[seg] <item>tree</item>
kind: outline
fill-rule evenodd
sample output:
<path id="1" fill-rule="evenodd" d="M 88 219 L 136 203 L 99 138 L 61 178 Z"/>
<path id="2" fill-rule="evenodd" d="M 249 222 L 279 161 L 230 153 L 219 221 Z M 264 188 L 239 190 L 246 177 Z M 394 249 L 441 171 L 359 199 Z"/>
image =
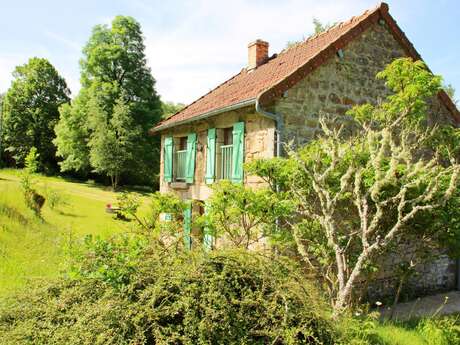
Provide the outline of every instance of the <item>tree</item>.
<path id="1" fill-rule="evenodd" d="M 3 162 L 2 163 L 3 155 L 3 114 L 3 104 L 4 94 L 0 94 L 0 166 L 2 166 Z"/>
<path id="2" fill-rule="evenodd" d="M 182 103 L 166 102 L 162 102 L 162 110 L 163 112 L 162 119 L 166 119 L 183 109 L 185 106 L 186 105 Z"/>
<path id="3" fill-rule="evenodd" d="M 427 101 L 441 89 L 441 79 L 431 74 L 422 62 L 413 62 L 409 59 L 398 59 L 378 75 L 393 92 L 386 101 L 374 106 L 368 104 L 354 108 L 349 114 L 356 120 L 357 132 L 345 131 L 345 123 L 324 117 L 321 121 L 324 134 L 317 140 L 298 150 L 288 149 L 288 160 L 293 167 L 289 183 L 283 183 L 289 194 L 297 203 L 296 215 L 288 220 L 290 232 L 298 252 L 308 267 L 325 280 L 336 315 L 342 312 L 353 302 L 353 294 L 358 284 L 362 284 L 368 272 L 377 269 L 384 256 L 401 250 L 404 241 L 412 238 L 411 246 L 422 249 L 428 245 L 442 243 L 448 236 L 450 222 L 458 218 L 458 211 L 460 166 L 457 160 L 459 131 L 452 128 L 448 130 L 438 125 L 426 129 Z M 453 202 L 455 206 L 450 217 L 446 217 L 443 226 L 428 218 L 437 212 L 448 210 L 447 206 Z M 268 174 L 269 168 L 259 172 L 265 178 L 283 176 L 287 174 Z M 416 226 L 419 219 L 424 219 L 425 226 Z M 266 162 L 258 166 L 271 165 Z M 277 164 L 271 164 L 276 169 Z"/>
<path id="4" fill-rule="evenodd" d="M 30 59 L 27 64 L 16 67 L 13 75 L 15 79 L 5 96 L 3 108 L 3 138 L 6 150 L 9 151 L 19 165 L 23 165 L 26 156 L 32 147 L 36 147 L 40 157 L 40 162 L 43 167 L 53 169 L 56 165 L 55 148 L 51 141 L 54 137 L 54 127 L 58 120 L 59 115 L 58 108 L 63 104 L 68 102 L 70 92 L 64 80 L 48 60 L 34 57 Z"/>
<path id="5" fill-rule="evenodd" d="M 58 152 L 63 159 L 60 169 L 86 171 L 90 169 L 84 157 L 94 157 L 89 163 L 95 162 L 94 158 L 110 151 L 104 150 L 91 154 L 91 150 L 100 147 L 96 142 L 101 143 L 101 138 L 93 138 L 94 134 L 99 136 L 102 130 L 95 127 L 96 124 L 104 124 L 98 118 L 92 119 L 99 113 L 90 111 L 89 103 L 96 102 L 107 116 L 107 126 L 115 113 L 115 107 L 122 94 L 124 101 L 129 108 L 137 144 L 130 147 L 129 157 L 137 157 L 131 163 L 129 171 L 124 170 L 124 174 L 149 183 L 159 166 L 159 143 L 158 138 L 148 136 L 148 130 L 161 118 L 162 112 L 160 99 L 155 90 L 155 81 L 147 65 L 143 40 L 140 24 L 130 17 L 116 16 L 110 27 L 106 25 L 98 25 L 94 28 L 91 36 L 83 51 L 83 57 L 80 63 L 82 88 L 79 95 L 70 107 L 62 107 L 60 124 L 56 127 Z M 123 160 L 122 156 L 111 156 L 116 160 Z M 103 172 L 99 167 L 91 166 L 98 171 Z M 120 165 L 124 165 L 123 161 L 118 163 Z M 68 138 L 72 139 L 69 144 Z"/>
<path id="6" fill-rule="evenodd" d="M 328 23 L 324 24 L 319 20 L 317 18 L 313 18 L 312 22 L 314 27 L 314 33 L 311 35 L 307 36 L 307 37 L 315 35 L 319 34 L 328 30 L 337 24 L 336 22 L 332 23 Z M 290 41 L 286 44 L 286 48 L 290 48 L 291 47 L 299 44 L 305 41 L 306 37 L 305 36 L 301 39 L 303 40 L 294 41 Z"/>
<path id="7" fill-rule="evenodd" d="M 55 128 L 56 137 L 53 142 L 57 149 L 56 156 L 64 158 L 59 163 L 61 172 L 74 171 L 85 175 L 90 171 L 89 150 L 88 142 L 89 140 L 89 127 L 87 123 L 88 119 L 88 90 L 80 90 L 79 95 L 68 104 L 63 104 L 59 109 L 60 116 L 59 121 Z"/>
<path id="8" fill-rule="evenodd" d="M 443 87 L 446 92 L 456 105 L 458 104 L 458 101 L 455 96 L 456 91 L 454 87 L 450 84 L 447 85 Z"/>
<path id="9" fill-rule="evenodd" d="M 129 171 L 137 158 L 134 154 L 138 143 L 138 139 L 142 134 L 142 129 L 140 125 L 135 125 L 131 108 L 125 100 L 125 96 L 122 94 L 113 108 L 113 113 L 111 117 L 104 111 L 103 106 L 95 96 L 90 103 L 89 110 L 92 115 L 92 122 L 90 125 L 92 129 L 92 135 L 89 143 L 90 153 L 90 161 L 96 172 L 105 174 L 110 177 L 112 186 L 115 190 L 118 185 L 121 174 Z"/>
<path id="10" fill-rule="evenodd" d="M 272 191 L 263 189 L 255 190 L 246 187 L 241 184 L 237 184 L 226 181 L 221 181 L 213 185 L 213 192 L 206 204 L 206 212 L 203 218 L 204 223 L 210 225 L 209 228 L 212 236 L 222 238 L 230 243 L 232 246 L 247 249 L 273 234 L 276 229 L 276 220 L 282 216 L 291 213 L 293 205 L 290 201 L 286 199 L 282 193 L 273 193 Z"/>
<path id="11" fill-rule="evenodd" d="M 323 24 L 321 21 L 316 18 L 313 18 L 314 30 L 314 34 L 319 34 L 328 30 L 337 24 L 336 22 L 332 23 L 327 23 Z"/>

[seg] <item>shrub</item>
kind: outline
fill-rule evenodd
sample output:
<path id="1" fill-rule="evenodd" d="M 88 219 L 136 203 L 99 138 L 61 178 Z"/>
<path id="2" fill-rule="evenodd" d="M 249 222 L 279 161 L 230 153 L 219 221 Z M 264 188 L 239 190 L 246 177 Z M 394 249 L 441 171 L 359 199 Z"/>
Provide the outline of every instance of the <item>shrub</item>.
<path id="1" fill-rule="evenodd" d="M 26 205 L 34 212 L 36 216 L 41 217 L 41 210 L 44 204 L 46 199 L 34 189 L 34 181 L 27 169 L 21 176 L 21 184 Z"/>
<path id="2" fill-rule="evenodd" d="M 54 210 L 58 208 L 64 206 L 69 204 L 66 200 L 66 196 L 59 191 L 52 189 L 46 188 L 45 191 L 46 201 L 51 210 Z"/>
<path id="3" fill-rule="evenodd" d="M 7 344 L 334 344 L 334 331 L 319 297 L 313 289 L 308 289 L 297 281 L 300 274 L 292 263 L 283 262 L 251 253 L 237 251 L 204 253 L 200 252 L 180 252 L 176 254 L 159 251 L 156 246 L 146 245 L 143 239 L 132 239 L 100 242 L 80 262 L 78 273 L 73 279 L 62 279 L 15 298 L 0 308 L 0 338 Z M 123 279 L 112 280 L 114 275 L 106 272 L 119 272 L 125 261 L 131 269 L 122 272 Z"/>
<path id="4" fill-rule="evenodd" d="M 452 318 L 445 317 L 447 318 L 434 319 L 424 319 L 418 324 L 417 329 L 424 337 L 427 342 L 431 345 L 451 345 L 460 344 L 460 326 L 458 318 Z"/>
<path id="5" fill-rule="evenodd" d="M 25 158 L 25 169 L 27 173 L 32 174 L 38 172 L 39 168 L 39 154 L 36 147 L 32 147 L 29 152 Z"/>

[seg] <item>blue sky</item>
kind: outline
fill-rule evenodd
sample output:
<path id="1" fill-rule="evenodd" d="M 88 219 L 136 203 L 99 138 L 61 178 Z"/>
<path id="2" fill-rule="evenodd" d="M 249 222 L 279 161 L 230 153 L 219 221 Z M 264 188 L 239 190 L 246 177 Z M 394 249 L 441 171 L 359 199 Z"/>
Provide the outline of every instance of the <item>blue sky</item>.
<path id="1" fill-rule="evenodd" d="M 94 25 L 102 23 L 109 24 L 112 18 L 119 14 L 133 16 L 141 23 L 146 41 L 146 49 L 149 65 L 157 82 L 157 89 L 163 100 L 188 103 L 239 71 L 247 62 L 247 43 L 259 37 L 270 42 L 270 55 L 283 49 L 287 41 L 300 39 L 313 31 L 312 18 L 316 17 L 323 22 L 343 21 L 377 5 L 377 1 L 321 0 L 285 0 L 281 1 L 243 0 L 150 1 L 146 0 L 81 0 L 77 1 L 37 0 L 0 0 L 0 40 L 1 44 L 0 63 L 0 92 L 6 91 L 11 82 L 14 66 L 25 63 L 30 56 L 47 57 L 65 78 L 74 96 L 79 91 L 79 60 L 81 56 L 81 49 L 87 40 Z M 391 13 L 433 71 L 444 76 L 445 82 L 451 84 L 458 90 L 457 95 L 460 99 L 460 28 L 458 21 L 460 14 L 460 2 L 452 0 L 397 0 L 389 2 Z"/>

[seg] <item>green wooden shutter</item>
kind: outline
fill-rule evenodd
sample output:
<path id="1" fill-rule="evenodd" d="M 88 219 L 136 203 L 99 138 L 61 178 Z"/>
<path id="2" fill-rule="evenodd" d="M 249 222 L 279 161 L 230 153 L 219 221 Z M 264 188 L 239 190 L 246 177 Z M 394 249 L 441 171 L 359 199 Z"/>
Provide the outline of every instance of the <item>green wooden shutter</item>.
<path id="1" fill-rule="evenodd" d="M 239 122 L 234 124 L 233 129 L 233 151 L 232 178 L 232 182 L 243 182 L 243 173 L 244 151 L 244 138 L 245 126 L 244 122 Z"/>
<path id="2" fill-rule="evenodd" d="M 208 130 L 207 144 L 206 159 L 206 166 L 205 183 L 209 184 L 213 183 L 215 179 L 215 171 L 216 149 L 216 129 L 212 128 Z"/>
<path id="3" fill-rule="evenodd" d="M 191 201 L 185 210 L 183 215 L 184 217 L 183 223 L 184 241 L 184 245 L 186 249 L 191 249 L 191 232 L 192 212 L 192 204 Z"/>
<path id="4" fill-rule="evenodd" d="M 187 140 L 187 145 L 186 166 L 186 183 L 194 183 L 195 167 L 196 145 L 196 140 L 197 136 L 196 133 L 192 133 L 188 135 Z"/>
<path id="5" fill-rule="evenodd" d="M 167 182 L 172 182 L 173 170 L 173 138 L 171 137 L 165 137 L 164 144 L 164 181 Z"/>
<path id="6" fill-rule="evenodd" d="M 203 229 L 204 234 L 203 239 L 203 245 L 205 249 L 206 250 L 210 250 L 213 248 L 214 238 L 212 228 L 207 224 L 206 224 Z M 208 210 L 208 205 L 205 204 L 204 210 L 205 208 L 205 214 L 207 214 Z"/>

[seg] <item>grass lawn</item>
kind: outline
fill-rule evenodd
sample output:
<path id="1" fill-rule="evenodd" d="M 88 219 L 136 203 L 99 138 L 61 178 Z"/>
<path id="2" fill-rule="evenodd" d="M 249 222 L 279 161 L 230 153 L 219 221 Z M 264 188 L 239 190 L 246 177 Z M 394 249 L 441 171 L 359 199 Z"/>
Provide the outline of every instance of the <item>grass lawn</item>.
<path id="1" fill-rule="evenodd" d="M 379 325 L 376 329 L 376 334 L 381 342 L 381 344 L 390 345 L 428 345 L 430 344 L 427 339 L 420 334 L 417 330 L 405 328 L 399 325 L 394 325 L 389 323 L 387 324 Z"/>
<path id="2" fill-rule="evenodd" d="M 130 230 L 131 223 L 114 220 L 113 216 L 104 211 L 107 203 L 116 204 L 116 193 L 112 192 L 109 188 L 94 184 L 72 182 L 61 178 L 40 176 L 36 177 L 38 191 L 46 196 L 50 192 L 57 194 L 64 200 L 65 204 L 58 204 L 53 210 L 46 202 L 42 210 L 43 221 L 36 217 L 25 205 L 20 183 L 20 171 L 8 169 L 0 170 L 0 296 L 13 292 L 25 287 L 30 283 L 36 283 L 41 278 L 47 278 L 57 276 L 66 266 L 69 251 L 80 239 L 89 234 L 106 237 L 119 232 Z M 147 199 L 147 194 L 141 197 Z"/>

